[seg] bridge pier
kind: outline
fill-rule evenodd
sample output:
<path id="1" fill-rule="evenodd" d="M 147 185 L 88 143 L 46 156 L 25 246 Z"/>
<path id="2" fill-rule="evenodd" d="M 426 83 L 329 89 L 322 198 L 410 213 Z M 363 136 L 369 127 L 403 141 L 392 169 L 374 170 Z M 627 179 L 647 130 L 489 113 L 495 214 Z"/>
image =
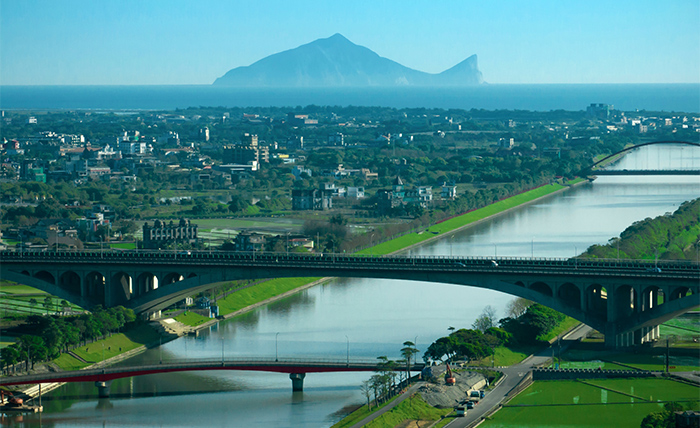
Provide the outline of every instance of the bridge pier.
<path id="1" fill-rule="evenodd" d="M 292 381 L 292 387 L 294 392 L 301 391 L 303 391 L 303 381 L 305 377 L 305 373 L 290 373 L 289 377 Z"/>
<path id="2" fill-rule="evenodd" d="M 109 381 L 97 381 L 96 380 L 95 385 L 98 389 L 98 397 L 101 398 L 109 398 L 110 394 L 110 387 L 112 382 L 111 380 Z"/>

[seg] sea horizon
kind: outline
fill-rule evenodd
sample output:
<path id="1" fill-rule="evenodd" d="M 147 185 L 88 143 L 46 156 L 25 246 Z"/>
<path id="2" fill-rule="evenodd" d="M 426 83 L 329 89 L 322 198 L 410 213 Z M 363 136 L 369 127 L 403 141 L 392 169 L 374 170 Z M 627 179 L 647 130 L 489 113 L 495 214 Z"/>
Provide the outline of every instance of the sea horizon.
<path id="1" fill-rule="evenodd" d="M 565 84 L 531 84 L 487 83 L 476 86 L 454 88 L 406 87 L 393 88 L 379 87 L 353 88 L 243 88 L 216 86 L 208 84 L 176 85 L 0 85 L 0 110 L 170 110 L 200 107 L 244 108 L 249 107 L 284 107 L 295 108 L 308 105 L 341 106 L 376 106 L 398 108 L 421 108 L 549 111 L 554 110 L 581 111 L 593 103 L 608 104 L 621 111 L 634 111 L 700 113 L 700 83 L 644 84 L 633 83 Z"/>

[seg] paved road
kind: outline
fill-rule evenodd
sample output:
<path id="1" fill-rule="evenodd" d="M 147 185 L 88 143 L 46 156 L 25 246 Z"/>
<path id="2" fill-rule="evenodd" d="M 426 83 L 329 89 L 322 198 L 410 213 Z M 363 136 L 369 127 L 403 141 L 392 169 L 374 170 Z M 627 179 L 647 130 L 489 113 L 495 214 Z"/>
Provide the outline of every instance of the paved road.
<path id="1" fill-rule="evenodd" d="M 467 411 L 467 417 L 457 418 L 446 426 L 452 428 L 464 428 L 482 419 L 482 417 L 500 404 L 504 399 L 532 368 L 545 364 L 552 358 L 552 350 L 558 348 L 557 343 L 530 356 L 518 364 L 507 367 L 495 369 L 505 374 L 496 387 L 487 393 L 474 408 Z M 592 329 L 586 325 L 582 325 L 561 339 L 561 347 L 562 351 L 575 342 L 579 340 L 589 333 Z"/>

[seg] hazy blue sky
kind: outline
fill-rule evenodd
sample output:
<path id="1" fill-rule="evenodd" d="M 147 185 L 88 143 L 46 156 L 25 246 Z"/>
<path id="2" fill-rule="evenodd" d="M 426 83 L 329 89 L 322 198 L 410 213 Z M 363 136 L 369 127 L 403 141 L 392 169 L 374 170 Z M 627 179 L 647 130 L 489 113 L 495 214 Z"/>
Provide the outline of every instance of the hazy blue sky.
<path id="1" fill-rule="evenodd" d="M 700 82 L 700 1 L 696 0 L 480 0 L 476 1 L 396 0 L 348 0 L 344 1 L 282 0 L 215 1 L 209 0 L 0 0 L 0 84 L 209 84 L 232 68 L 252 63 L 268 55 L 339 33 L 351 40 L 403 65 L 427 72 L 441 72 L 475 53 L 486 81 L 492 83 L 675 83 Z"/>

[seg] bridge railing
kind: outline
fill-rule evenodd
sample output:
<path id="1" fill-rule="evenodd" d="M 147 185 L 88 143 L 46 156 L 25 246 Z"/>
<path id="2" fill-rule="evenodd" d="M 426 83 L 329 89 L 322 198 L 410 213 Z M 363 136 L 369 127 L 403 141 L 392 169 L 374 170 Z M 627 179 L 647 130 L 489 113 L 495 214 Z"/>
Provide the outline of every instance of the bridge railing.
<path id="1" fill-rule="evenodd" d="M 457 256 L 437 255 L 431 256 L 375 255 L 335 253 L 298 254 L 267 252 L 203 251 L 190 251 L 182 252 L 151 250 L 110 250 L 58 250 L 36 251 L 6 250 L 0 251 L 0 261 L 20 261 L 63 262 L 101 259 L 104 263 L 144 263 L 153 262 L 203 264 L 211 263 L 242 262 L 253 264 L 274 266 L 278 264 L 310 263 L 317 264 L 336 265 L 343 262 L 379 266 L 384 264 L 427 265 L 439 264 L 443 267 L 460 268 L 484 266 L 499 267 L 531 267 L 535 266 L 552 267 L 643 269 L 653 273 L 660 273 L 666 270 L 699 271 L 699 263 L 688 260 L 661 261 L 645 260 L 572 258 L 519 257 L 503 256 L 499 257 L 483 256 Z"/>
<path id="2" fill-rule="evenodd" d="M 226 363 L 255 364 L 259 363 L 270 364 L 314 364 L 345 365 L 349 362 L 351 364 L 374 365 L 379 363 L 378 359 L 358 358 L 327 358 L 305 357 L 281 358 L 252 356 L 248 357 L 242 356 L 231 357 L 225 356 L 223 359 L 219 357 L 199 358 L 194 359 L 190 358 L 163 359 L 161 364 L 197 364 L 219 363 L 223 362 Z M 160 360 L 141 364 L 146 365 L 160 364 Z"/>

